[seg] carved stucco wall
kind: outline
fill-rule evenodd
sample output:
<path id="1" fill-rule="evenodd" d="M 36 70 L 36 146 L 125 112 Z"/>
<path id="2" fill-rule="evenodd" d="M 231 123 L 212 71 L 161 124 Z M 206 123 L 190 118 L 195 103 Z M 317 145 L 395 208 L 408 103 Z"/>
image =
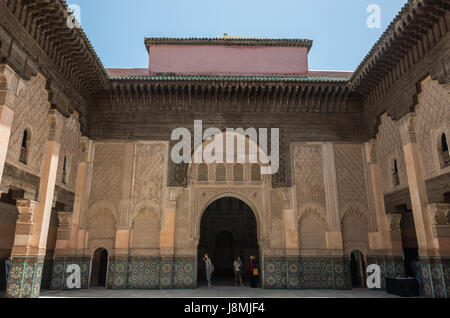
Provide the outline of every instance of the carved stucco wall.
<path id="1" fill-rule="evenodd" d="M 131 221 L 132 219 L 132 238 L 131 245 L 133 249 L 151 249 L 146 252 L 154 255 L 159 248 L 159 238 L 161 227 L 162 214 L 164 207 L 164 188 L 166 184 L 166 174 L 168 146 L 164 143 L 159 143 L 139 143 L 135 145 L 133 189 L 132 201 L 133 203 Z"/>
<path id="2" fill-rule="evenodd" d="M 136 143 L 130 148 L 129 144 L 114 142 L 96 142 L 92 169 L 89 202 L 89 221 L 97 214 L 107 216 L 113 220 L 106 225 L 118 227 L 120 215 L 125 212 L 130 214 L 127 218 L 131 232 L 131 248 L 135 254 L 156 254 L 159 247 L 159 231 L 164 221 L 162 215 L 165 205 L 167 174 L 168 144 L 163 142 Z M 227 165 L 226 181 L 215 181 L 215 165 L 211 163 L 208 167 L 209 181 L 197 181 L 197 165 L 191 165 L 188 188 L 177 190 L 177 196 L 173 199 L 176 207 L 175 232 L 175 249 L 177 255 L 191 255 L 196 253 L 201 215 L 206 206 L 216 199 L 225 196 L 234 196 L 241 199 L 254 209 L 258 224 L 258 238 L 265 251 L 275 255 L 281 253 L 285 247 L 285 239 L 282 212 L 285 207 L 284 196 L 270 185 L 270 179 L 266 175 L 262 181 L 251 181 L 251 165 L 244 164 L 243 181 L 233 181 L 233 165 Z M 319 254 L 326 250 L 326 233 L 328 229 L 326 209 L 326 194 L 324 182 L 324 162 L 322 144 L 295 144 L 292 149 L 295 184 L 295 195 L 300 245 L 300 252 L 310 254 Z M 356 232 L 365 234 L 356 238 L 363 242 L 367 241 L 368 223 L 368 204 L 364 166 L 363 147 L 359 144 L 334 144 L 338 202 L 342 219 L 343 231 L 350 231 L 346 225 L 352 222 L 359 227 Z M 131 177 L 125 175 L 126 161 L 132 159 Z M 128 201 L 123 196 L 129 186 L 131 194 Z M 350 234 L 344 233 L 345 240 L 355 240 Z M 109 239 L 113 240 L 114 232 L 108 230 Z M 361 214 L 363 222 L 355 221 L 355 215 L 360 219 Z M 107 239 L 105 233 L 101 239 Z"/>
<path id="3" fill-rule="evenodd" d="M 380 166 L 382 181 L 382 188 L 383 194 L 389 193 L 399 188 L 403 188 L 407 186 L 407 178 L 402 143 L 398 126 L 398 122 L 392 120 L 386 113 L 381 116 L 381 123 L 379 127 L 379 131 L 376 138 L 376 148 L 377 160 Z M 393 160 L 396 159 L 398 165 L 400 184 L 395 187 L 392 181 L 392 176 Z"/>
<path id="4" fill-rule="evenodd" d="M 24 170 L 35 175 L 40 175 L 42 161 L 45 143 L 47 139 L 49 127 L 48 116 L 49 105 L 48 100 L 48 94 L 45 88 L 46 82 L 44 78 L 39 75 L 32 77 L 29 81 L 19 80 L 15 74 L 10 74 L 9 79 L 11 83 L 11 89 L 14 97 L 13 102 L 14 118 L 12 126 L 10 139 L 8 147 L 7 162 Z M 31 142 L 30 144 L 27 165 L 20 163 L 19 160 L 24 130 L 29 128 L 31 135 Z"/>
<path id="5" fill-rule="evenodd" d="M 187 189 L 178 196 L 178 199 L 176 205 L 176 212 L 175 235 L 175 251 L 177 255 L 192 255 L 196 248 L 196 243 L 193 238 L 194 237 L 193 216 L 193 212 L 191 209 L 191 189 Z"/>
<path id="6" fill-rule="evenodd" d="M 103 200 L 111 203 L 114 208 L 113 214 L 117 219 L 117 212 L 121 198 L 121 194 L 123 175 L 123 167 L 125 144 L 123 143 L 95 143 L 93 165 L 89 199 L 89 209 L 96 203 Z"/>
<path id="7" fill-rule="evenodd" d="M 363 147 L 361 144 L 335 144 L 334 146 L 337 188 L 339 207 L 341 217 L 345 214 L 348 209 L 356 208 L 366 215 L 367 219 L 369 216 L 369 210 L 368 197 L 366 185 L 366 178 L 364 166 Z"/>
<path id="8" fill-rule="evenodd" d="M 81 135 L 78 115 L 74 114 L 70 117 L 65 119 L 63 125 L 61 132 L 61 144 L 57 175 L 56 184 L 70 191 L 75 191 L 76 176 L 80 151 L 80 139 Z M 62 181 L 64 159 L 65 155 L 67 159 L 67 176 L 65 185 Z"/>
<path id="9" fill-rule="evenodd" d="M 425 179 L 431 178 L 443 172 L 449 172 L 441 169 L 437 155 L 438 142 L 442 133 L 446 133 L 447 141 L 450 142 L 450 89 L 447 89 L 436 81 L 432 80 L 428 78 L 421 83 L 422 92 L 418 97 L 418 104 L 415 110 L 417 117 L 416 124 L 418 145 L 421 156 Z"/>
<path id="10" fill-rule="evenodd" d="M 345 211 L 342 217 L 342 236 L 345 254 L 350 255 L 353 250 L 359 250 L 365 255 L 367 255 L 368 247 L 368 219 L 366 214 L 362 212 L 357 207 L 352 207 Z"/>
<path id="11" fill-rule="evenodd" d="M 368 202 L 368 194 L 366 184 L 366 178 L 364 166 L 363 144 L 335 144 L 334 148 L 338 199 L 341 218 L 341 228 L 344 247 L 346 251 L 355 248 L 359 248 L 362 252 L 366 253 L 368 246 L 368 241 L 369 221 L 371 212 Z"/>
<path id="12" fill-rule="evenodd" d="M 163 220 L 162 215 L 165 205 L 165 190 L 167 174 L 167 168 L 168 145 L 164 142 L 142 142 L 130 143 L 108 142 L 96 142 L 94 146 L 94 152 L 89 190 L 88 226 L 89 232 L 89 239 L 100 239 L 90 245 L 104 244 L 113 246 L 116 228 L 125 228 L 131 230 L 131 247 L 134 253 L 141 254 L 155 254 L 159 247 L 159 239 L 161 227 Z M 100 223 L 95 223 L 98 214 L 108 219 L 104 226 Z M 103 233 L 101 237 L 96 237 L 95 231 Z"/>
<path id="13" fill-rule="evenodd" d="M 304 210 L 300 218 L 299 223 L 299 240 L 300 252 L 303 254 L 319 254 L 325 252 L 326 246 L 326 239 L 327 223 L 323 216 L 315 209 L 313 207 L 309 207 Z"/>
<path id="14" fill-rule="evenodd" d="M 280 193 L 276 190 L 271 190 L 270 194 L 271 230 L 270 243 L 270 247 L 272 251 L 272 254 L 279 254 L 284 253 L 285 243 L 284 226 L 282 216 L 282 212 L 283 206 L 281 197 Z"/>
<path id="15" fill-rule="evenodd" d="M 323 168 L 324 162 L 322 145 L 318 144 L 295 144 L 292 148 L 293 174 L 295 186 L 298 224 L 300 251 L 306 253 L 315 251 L 326 248 L 326 244 L 325 240 L 327 227 L 326 218 L 326 199 Z"/>

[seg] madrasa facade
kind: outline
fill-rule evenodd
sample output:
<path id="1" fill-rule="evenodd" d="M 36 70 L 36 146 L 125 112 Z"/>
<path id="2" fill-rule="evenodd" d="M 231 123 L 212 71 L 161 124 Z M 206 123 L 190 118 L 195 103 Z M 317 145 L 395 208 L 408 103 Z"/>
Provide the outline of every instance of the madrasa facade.
<path id="1" fill-rule="evenodd" d="M 80 289 L 101 286 L 112 289 L 166 289 L 197 288 L 205 283 L 203 253 L 211 255 L 217 277 L 230 275 L 235 254 L 242 257 L 245 274 L 249 271 L 249 256 L 256 256 L 260 265 L 259 286 L 266 289 L 347 289 L 366 286 L 367 265 L 379 264 L 382 289 L 386 277 L 413 276 L 411 262 L 420 260 L 426 297 L 450 297 L 450 32 L 450 2 L 446 0 L 409 0 L 354 72 L 313 71 L 307 66 L 312 40 L 224 37 L 216 38 L 145 38 L 150 63 L 146 69 L 107 69 L 101 63 L 83 30 L 68 23 L 71 18 L 65 0 L 41 1 L 0 0 L 0 287 L 8 297 L 38 297 L 42 289 L 69 289 L 72 270 L 80 274 Z M 233 138 L 242 134 L 249 157 L 232 162 L 176 162 L 171 158 L 178 141 L 171 135 L 179 127 L 192 133 L 191 152 L 209 147 L 213 138 L 194 143 L 194 123 L 200 121 L 205 132 L 211 127 Z M 278 167 L 269 174 L 261 173 L 267 162 L 249 160 L 251 149 L 263 149 L 261 142 L 247 136 L 250 130 L 279 132 L 278 144 L 271 144 L 269 135 L 267 153 L 278 151 Z"/>

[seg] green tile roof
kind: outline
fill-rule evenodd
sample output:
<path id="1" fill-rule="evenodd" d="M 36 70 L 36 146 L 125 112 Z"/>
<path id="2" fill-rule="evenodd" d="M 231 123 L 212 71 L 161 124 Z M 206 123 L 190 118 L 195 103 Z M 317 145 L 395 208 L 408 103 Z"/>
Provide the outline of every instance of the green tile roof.
<path id="1" fill-rule="evenodd" d="M 144 41 L 148 51 L 151 45 L 171 44 L 172 45 L 215 45 L 238 46 L 267 46 L 300 47 L 306 47 L 308 51 L 312 48 L 313 41 L 309 39 L 296 39 L 282 38 L 278 39 L 258 38 L 232 37 L 210 38 L 180 38 L 158 37 L 146 37 Z"/>
<path id="2" fill-rule="evenodd" d="M 261 82 L 270 81 L 295 82 L 347 82 L 350 80 L 347 78 L 325 77 L 284 77 L 262 76 L 220 76 L 198 75 L 152 75 L 150 76 L 108 76 L 112 80 L 139 80 L 162 81 L 257 81 Z"/>

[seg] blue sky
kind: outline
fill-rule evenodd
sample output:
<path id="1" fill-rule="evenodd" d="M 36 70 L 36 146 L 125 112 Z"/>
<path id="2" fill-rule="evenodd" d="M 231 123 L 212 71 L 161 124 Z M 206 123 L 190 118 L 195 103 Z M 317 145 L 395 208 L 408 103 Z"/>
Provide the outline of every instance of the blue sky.
<path id="1" fill-rule="evenodd" d="M 88 36 L 105 67 L 148 68 L 148 55 L 144 43 L 144 37 L 154 36 L 163 37 L 219 37 L 226 33 L 230 35 L 275 38 L 306 38 L 314 41 L 309 57 L 310 70 L 355 70 L 364 57 L 405 3 L 407 0 L 68 0 L 68 4 L 77 4 L 81 10 L 81 25 Z M 370 14 L 365 11 L 370 4 L 378 4 L 381 9 L 381 28 L 368 28 L 366 22 Z"/>

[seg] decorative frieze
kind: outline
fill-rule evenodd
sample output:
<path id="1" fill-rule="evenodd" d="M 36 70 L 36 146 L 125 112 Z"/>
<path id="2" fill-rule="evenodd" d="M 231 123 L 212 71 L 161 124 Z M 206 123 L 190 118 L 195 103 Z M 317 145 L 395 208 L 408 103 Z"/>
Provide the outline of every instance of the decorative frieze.
<path id="1" fill-rule="evenodd" d="M 17 200 L 16 206 L 17 206 L 19 212 L 19 216 L 16 224 L 16 228 L 15 235 L 31 235 L 32 233 L 33 224 L 36 206 L 37 202 L 29 200 Z"/>
<path id="2" fill-rule="evenodd" d="M 402 218 L 402 214 L 397 214 L 389 213 L 391 214 L 387 214 L 389 228 L 389 232 L 391 240 L 392 243 L 397 242 L 397 245 L 401 243 L 401 230 L 400 223 Z"/>
<path id="3" fill-rule="evenodd" d="M 450 238 L 450 204 L 438 203 L 428 204 L 428 210 L 430 214 L 432 222 L 433 232 L 433 236 L 436 238 Z"/>

